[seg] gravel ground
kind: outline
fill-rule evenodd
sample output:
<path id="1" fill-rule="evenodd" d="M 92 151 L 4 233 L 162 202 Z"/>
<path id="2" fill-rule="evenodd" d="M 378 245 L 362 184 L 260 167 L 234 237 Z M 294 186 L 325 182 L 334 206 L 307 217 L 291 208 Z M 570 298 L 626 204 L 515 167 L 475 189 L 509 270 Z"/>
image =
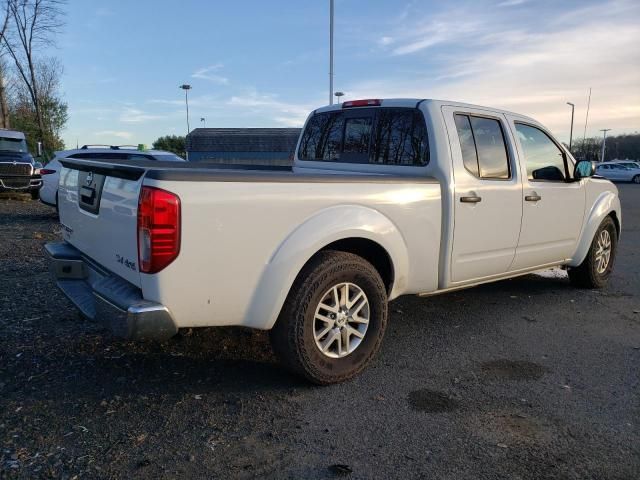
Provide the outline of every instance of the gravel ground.
<path id="1" fill-rule="evenodd" d="M 25 198 L 0 195 L 0 478 L 255 478 L 507 478 L 530 479 L 559 478 L 640 479 L 640 187 L 622 184 L 623 232 L 616 269 L 610 285 L 600 292 L 571 289 L 563 272 L 551 271 L 428 299 L 409 297 L 392 302 L 390 325 L 380 356 L 363 374 L 350 383 L 327 387 L 311 387 L 282 371 L 275 362 L 264 333 L 237 329 L 207 329 L 184 332 L 165 344 L 122 342 L 109 337 L 99 326 L 82 320 L 49 280 L 41 245 L 60 236 L 52 209 Z"/>

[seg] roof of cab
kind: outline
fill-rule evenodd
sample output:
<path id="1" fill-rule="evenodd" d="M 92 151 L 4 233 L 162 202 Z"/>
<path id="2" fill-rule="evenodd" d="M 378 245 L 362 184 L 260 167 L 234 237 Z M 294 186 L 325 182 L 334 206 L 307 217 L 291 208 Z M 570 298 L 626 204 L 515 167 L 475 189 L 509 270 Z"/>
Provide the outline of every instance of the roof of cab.
<path id="1" fill-rule="evenodd" d="M 429 105 L 435 108 L 439 108 L 443 106 L 447 106 L 485 110 L 492 112 L 511 115 L 529 121 L 538 123 L 536 120 L 521 114 L 501 109 L 453 101 L 432 99 L 408 98 L 392 98 L 388 99 L 381 99 L 381 107 L 394 107 L 415 108 L 420 104 Z M 341 110 L 344 102 L 336 104 L 329 105 L 318 108 L 313 113 Z M 351 107 L 354 108 L 372 108 L 370 107 Z"/>

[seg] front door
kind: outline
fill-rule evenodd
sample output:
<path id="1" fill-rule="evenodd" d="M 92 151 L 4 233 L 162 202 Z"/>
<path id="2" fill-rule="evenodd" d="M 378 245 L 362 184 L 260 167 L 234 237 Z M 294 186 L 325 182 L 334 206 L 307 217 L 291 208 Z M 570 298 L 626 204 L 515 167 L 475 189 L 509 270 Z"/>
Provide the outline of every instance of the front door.
<path id="1" fill-rule="evenodd" d="M 517 138 L 517 145 L 523 173 L 523 207 L 522 228 L 512 270 L 516 270 L 553 263 L 558 263 L 570 258 L 575 251 L 583 223 L 585 206 L 585 180 L 573 182 L 573 165 L 566 153 L 551 136 L 538 126 L 517 121 L 511 123 L 512 130 Z"/>
<path id="2" fill-rule="evenodd" d="M 448 132 L 452 156 L 455 189 L 453 209 L 454 217 L 454 230 L 449 273 L 451 284 L 455 285 L 507 272 L 514 258 L 520 230 L 522 213 L 522 188 L 518 168 L 504 116 L 479 109 L 462 109 L 458 107 L 442 107 Z"/>

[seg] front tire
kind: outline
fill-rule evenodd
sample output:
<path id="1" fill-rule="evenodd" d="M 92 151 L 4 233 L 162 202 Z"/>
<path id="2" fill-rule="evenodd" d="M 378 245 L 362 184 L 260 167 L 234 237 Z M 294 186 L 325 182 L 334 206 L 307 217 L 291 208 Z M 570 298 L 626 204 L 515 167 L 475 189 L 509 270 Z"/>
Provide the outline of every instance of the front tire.
<path id="1" fill-rule="evenodd" d="M 30 190 L 31 199 L 34 200 L 38 200 L 39 198 L 39 190 L 32 190 L 31 192 Z"/>
<path id="2" fill-rule="evenodd" d="M 276 323 L 270 334 L 272 345 L 277 356 L 288 369 L 314 383 L 323 385 L 341 382 L 352 378 L 366 367 L 380 348 L 386 327 L 388 312 L 386 288 L 379 274 L 373 266 L 361 257 L 350 253 L 335 251 L 324 251 L 315 256 L 299 274 L 291 289 Z"/>
<path id="3" fill-rule="evenodd" d="M 633 177 L 632 182 L 636 184 L 640 184 L 640 175 L 637 175 Z"/>
<path id="4" fill-rule="evenodd" d="M 605 286 L 612 271 L 616 253 L 618 236 L 616 227 L 611 217 L 607 216 L 603 221 L 597 230 L 587 255 L 582 264 L 577 267 L 568 269 L 569 278 L 573 286 L 581 288 L 601 288 Z"/>

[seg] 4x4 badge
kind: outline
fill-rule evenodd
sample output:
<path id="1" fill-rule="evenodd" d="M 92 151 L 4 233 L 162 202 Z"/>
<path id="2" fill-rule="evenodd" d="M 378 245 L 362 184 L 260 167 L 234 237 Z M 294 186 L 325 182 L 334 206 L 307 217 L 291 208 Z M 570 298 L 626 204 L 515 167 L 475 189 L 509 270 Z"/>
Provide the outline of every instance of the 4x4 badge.
<path id="1" fill-rule="evenodd" d="M 87 185 L 91 185 L 93 181 L 93 172 L 89 172 L 87 176 L 85 181 Z"/>

